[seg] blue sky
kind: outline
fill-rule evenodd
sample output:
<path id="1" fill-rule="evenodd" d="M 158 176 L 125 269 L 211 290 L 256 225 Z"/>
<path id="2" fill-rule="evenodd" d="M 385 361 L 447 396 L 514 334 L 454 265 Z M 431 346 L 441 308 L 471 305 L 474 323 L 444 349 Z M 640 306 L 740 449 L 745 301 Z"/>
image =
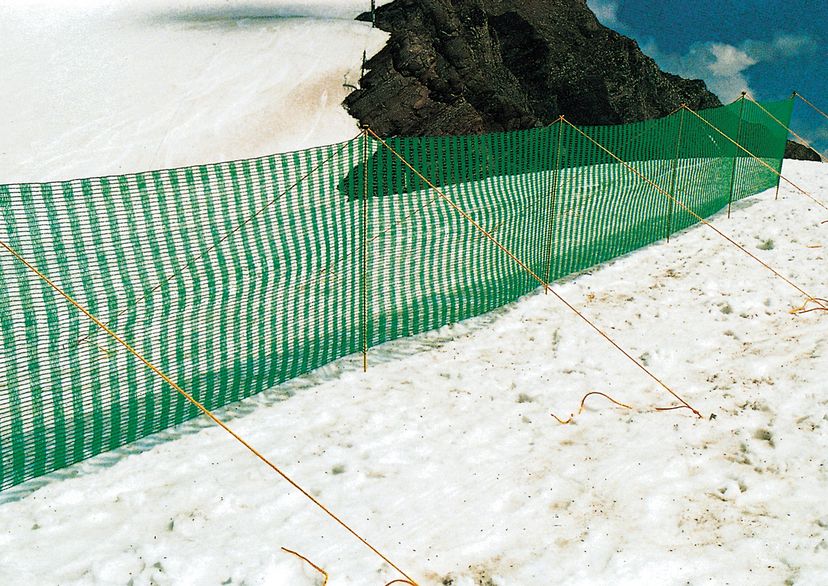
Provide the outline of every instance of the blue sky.
<path id="1" fill-rule="evenodd" d="M 724 102 L 735 100 L 743 89 L 759 100 L 785 99 L 795 90 L 828 113 L 828 0 L 791 0 L 771 2 L 759 0 L 680 1 L 676 0 L 588 0 L 589 5 L 603 24 L 636 40 L 644 52 L 655 59 L 662 69 L 687 77 L 704 79 L 710 88 Z M 792 128 L 823 151 L 828 150 L 828 121 L 797 99 Z"/>

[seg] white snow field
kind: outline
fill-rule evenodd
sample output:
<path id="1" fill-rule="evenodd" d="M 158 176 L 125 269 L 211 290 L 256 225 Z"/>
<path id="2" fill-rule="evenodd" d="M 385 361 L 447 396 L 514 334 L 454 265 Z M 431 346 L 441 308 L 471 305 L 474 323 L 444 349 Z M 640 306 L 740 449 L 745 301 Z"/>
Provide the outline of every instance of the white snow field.
<path id="1" fill-rule="evenodd" d="M 353 18 L 370 7 L 370 0 L 267 0 L 249 3 L 242 0 L 145 0 L 55 0 L 30 3 L 0 0 L 0 54 L 3 58 L 0 110 L 0 182 L 49 181 L 243 158 L 347 140 L 359 133 L 355 123 L 340 104 L 359 79 L 363 50 L 369 57 L 385 45 L 387 34 Z"/>
<path id="2" fill-rule="evenodd" d="M 555 299 L 539 291 L 491 314 L 371 350 L 368 372 L 351 356 L 220 412 L 235 429 L 422 584 L 463 586 L 583 584 L 828 584 L 828 346 L 825 311 L 792 316 L 803 297 L 703 225 L 675 237 L 556 284 L 557 289 L 706 416 L 700 421 L 686 410 L 655 412 L 676 402 Z M 244 17 L 272 9 L 311 18 L 250 19 L 232 25 L 214 19 L 227 4 L 215 1 L 195 19 L 158 20 L 170 5 L 136 3 L 0 7 L 0 46 L 13 68 L 1 106 L 0 181 L 52 179 L 240 157 L 345 139 L 356 133 L 354 123 L 340 107 L 343 75 L 355 81 L 363 49 L 377 51 L 386 36 L 351 20 L 364 3 L 285 2 L 227 5 Z M 323 579 L 314 569 L 279 548 L 295 549 L 330 573 L 329 585 L 383 585 L 399 575 L 211 423 L 201 419 L 0 494 L 0 584 L 319 585 Z M 718 214 L 711 221 L 813 295 L 826 298 L 827 211 L 783 183 L 778 202 L 771 191 L 735 204 L 732 220 Z M 828 200 L 828 167 L 786 160 L 783 172 L 823 201 Z M 634 407 L 629 412 L 593 395 L 573 425 L 560 426 L 550 415 L 568 416 L 588 391 L 601 391 Z"/>

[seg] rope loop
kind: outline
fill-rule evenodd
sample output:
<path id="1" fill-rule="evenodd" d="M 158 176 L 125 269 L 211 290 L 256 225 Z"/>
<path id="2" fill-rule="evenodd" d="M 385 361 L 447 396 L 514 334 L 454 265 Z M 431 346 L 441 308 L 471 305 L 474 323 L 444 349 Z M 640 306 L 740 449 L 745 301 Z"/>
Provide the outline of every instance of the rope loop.
<path id="1" fill-rule="evenodd" d="M 809 297 L 802 306 L 790 310 L 789 313 L 795 315 L 799 315 L 816 311 L 828 311 L 828 299 L 822 298 Z M 807 307 L 812 303 L 816 305 L 816 307 Z"/>
<path id="2" fill-rule="evenodd" d="M 585 408 L 585 403 L 587 398 L 592 395 L 598 395 L 607 399 L 611 402 L 623 408 L 631 410 L 631 406 L 616 400 L 607 394 L 599 391 L 592 391 L 585 394 L 580 403 L 578 413 L 579 416 Z M 551 412 L 551 416 L 557 420 L 560 424 L 565 425 L 569 424 L 575 420 L 575 414 L 570 414 L 570 416 L 567 420 L 563 420 Z"/>

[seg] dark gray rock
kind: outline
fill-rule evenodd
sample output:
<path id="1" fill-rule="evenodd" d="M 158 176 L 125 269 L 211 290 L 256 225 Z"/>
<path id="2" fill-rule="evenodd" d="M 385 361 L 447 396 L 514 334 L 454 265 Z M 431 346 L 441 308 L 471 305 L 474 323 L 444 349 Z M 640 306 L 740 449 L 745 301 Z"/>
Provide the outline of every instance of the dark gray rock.
<path id="1" fill-rule="evenodd" d="M 814 150 L 800 143 L 788 140 L 786 144 L 784 158 L 789 159 L 821 162 L 821 156 Z"/>
<path id="2" fill-rule="evenodd" d="M 376 26 L 391 33 L 387 46 L 369 61 L 360 88 L 348 96 L 344 103 L 352 115 L 381 135 L 421 135 L 464 134 L 530 128 L 550 124 L 562 113 L 575 124 L 619 124 L 667 115 L 683 102 L 695 109 L 719 106 L 720 102 L 700 80 L 688 80 L 660 71 L 654 61 L 642 53 L 636 42 L 601 25 L 583 0 L 397 0 L 376 10 Z M 358 18 L 370 21 L 370 13 Z"/>

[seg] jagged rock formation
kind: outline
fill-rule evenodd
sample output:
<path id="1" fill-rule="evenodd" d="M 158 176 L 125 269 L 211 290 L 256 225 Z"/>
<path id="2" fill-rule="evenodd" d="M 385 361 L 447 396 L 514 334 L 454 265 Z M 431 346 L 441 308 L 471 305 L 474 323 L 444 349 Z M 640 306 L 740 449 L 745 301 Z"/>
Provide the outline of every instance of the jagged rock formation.
<path id="1" fill-rule="evenodd" d="M 817 152 L 810 148 L 800 143 L 789 140 L 786 145 L 784 158 L 809 161 L 821 161 L 821 158 Z"/>
<path id="2" fill-rule="evenodd" d="M 549 124 L 562 113 L 576 124 L 619 124 L 667 115 L 683 101 L 695 109 L 719 106 L 720 102 L 701 80 L 688 80 L 660 70 L 653 60 L 642 53 L 635 41 L 601 25 L 583 0 L 397 0 L 376 10 L 376 26 L 391 33 L 388 45 L 369 61 L 360 87 L 346 98 L 345 106 L 353 116 L 382 135 L 416 135 L 464 134 L 529 128 Z M 788 141 L 785 158 L 820 160 L 817 154 L 803 145 Z M 372 15 L 366 12 L 358 18 L 369 22 Z"/>
<path id="3" fill-rule="evenodd" d="M 549 124 L 562 113 L 575 124 L 618 124 L 666 115 L 683 102 L 696 109 L 721 105 L 701 80 L 687 80 L 660 70 L 652 59 L 642 53 L 636 42 L 601 25 L 583 0 L 397 0 L 376 10 L 376 26 L 391 33 L 389 44 L 367 63 L 367 71 L 359 88 L 346 98 L 345 104 L 352 115 L 382 135 L 466 134 L 527 128 Z M 359 17 L 370 21 L 370 13 Z"/>

